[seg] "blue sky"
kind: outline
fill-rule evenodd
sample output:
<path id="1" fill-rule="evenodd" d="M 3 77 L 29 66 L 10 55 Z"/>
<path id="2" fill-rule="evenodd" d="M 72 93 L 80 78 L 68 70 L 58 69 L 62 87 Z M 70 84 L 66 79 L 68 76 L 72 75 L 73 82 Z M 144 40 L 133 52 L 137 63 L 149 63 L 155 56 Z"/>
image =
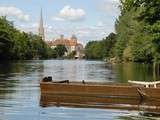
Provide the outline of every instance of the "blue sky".
<path id="1" fill-rule="evenodd" d="M 75 34 L 78 38 L 81 43 L 86 44 L 88 41 L 93 40 L 99 40 L 106 36 L 111 32 L 114 32 L 114 25 L 115 21 L 119 14 L 118 4 L 119 4 L 118 0 L 0 0 L 0 14 L 1 16 L 6 15 L 9 20 L 13 21 L 17 28 L 23 31 L 29 32 L 33 32 L 37 34 L 40 14 L 40 10 L 42 7 L 43 11 L 43 17 L 44 21 L 45 31 L 46 40 L 52 40 L 60 36 L 60 34 L 64 34 L 66 38 L 72 37 L 70 35 Z"/>

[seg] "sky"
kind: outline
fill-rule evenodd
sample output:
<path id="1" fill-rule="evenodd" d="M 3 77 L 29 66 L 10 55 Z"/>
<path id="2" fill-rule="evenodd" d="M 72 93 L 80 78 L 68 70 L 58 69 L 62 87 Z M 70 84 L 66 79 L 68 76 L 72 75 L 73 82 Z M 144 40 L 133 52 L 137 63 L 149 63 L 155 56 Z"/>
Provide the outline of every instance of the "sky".
<path id="1" fill-rule="evenodd" d="M 89 41 L 94 40 L 100 40 L 108 35 L 109 33 L 114 32 L 114 24 L 116 20 L 120 13 L 118 6 L 119 4 L 119 0 L 0 0 L 0 16 L 7 16 L 7 19 L 14 22 L 14 25 L 19 29 L 26 32 L 32 32 L 36 34 L 38 34 L 38 27 L 40 19 L 40 11 L 42 7 L 43 15 L 43 19 L 45 31 L 45 39 L 46 41 L 53 40 L 57 38 L 62 34 L 63 34 L 65 38 L 70 38 L 74 33 L 77 37 L 79 42 L 83 44 L 85 44 Z"/>

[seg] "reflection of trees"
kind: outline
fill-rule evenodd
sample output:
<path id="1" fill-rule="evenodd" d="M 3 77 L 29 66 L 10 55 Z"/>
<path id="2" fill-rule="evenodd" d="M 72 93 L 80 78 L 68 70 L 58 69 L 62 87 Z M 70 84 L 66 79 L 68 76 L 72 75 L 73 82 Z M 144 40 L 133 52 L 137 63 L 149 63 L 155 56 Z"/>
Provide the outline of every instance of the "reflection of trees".
<path id="1" fill-rule="evenodd" d="M 118 81 L 121 82 L 127 82 L 129 80 L 134 80 L 145 81 L 149 81 L 153 80 L 152 67 L 152 65 L 148 64 L 132 63 L 122 63 L 124 64 L 119 64 L 115 65 L 113 69 L 116 71 L 116 76 Z"/>
<path id="2" fill-rule="evenodd" d="M 149 117 L 151 118 L 147 117 L 141 116 L 134 116 L 130 115 L 128 116 L 119 116 L 118 118 L 121 120 L 153 120 L 153 118 Z"/>
<path id="3" fill-rule="evenodd" d="M 0 95 L 4 95 L 8 93 L 12 93 L 16 91 L 14 90 L 10 89 L 16 86 L 16 82 L 18 81 L 14 80 L 10 80 L 10 77 L 14 75 L 10 74 L 14 72 L 13 71 L 18 68 L 18 65 L 14 65 L 14 64 L 8 61 L 6 62 L 4 62 L 4 61 L 0 63 L 0 87 L 1 85 L 0 90 Z M 2 97 L 5 98 L 5 96 Z"/>
<path id="4" fill-rule="evenodd" d="M 37 76 L 35 77 L 38 77 L 42 78 L 43 74 L 42 76 L 43 70 L 43 64 L 42 62 L 44 61 L 11 61 L 13 62 L 9 61 L 4 61 L 2 62 L 1 60 L 0 67 L 0 95 L 10 93 L 12 93 L 16 91 L 16 87 L 21 84 L 25 84 L 27 77 L 29 78 L 33 77 L 33 74 L 37 73 Z M 32 82 L 34 80 L 35 82 L 35 78 L 33 80 L 32 78 Z M 38 79 L 40 78 L 36 78 Z"/>

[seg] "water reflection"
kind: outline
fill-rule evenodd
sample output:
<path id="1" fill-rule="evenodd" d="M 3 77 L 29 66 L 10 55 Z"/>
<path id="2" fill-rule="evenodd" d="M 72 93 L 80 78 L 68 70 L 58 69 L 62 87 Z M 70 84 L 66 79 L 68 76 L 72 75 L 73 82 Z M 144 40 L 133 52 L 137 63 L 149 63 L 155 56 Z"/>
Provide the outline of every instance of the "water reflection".
<path id="1" fill-rule="evenodd" d="M 151 117 L 146 117 L 138 115 L 131 115 L 127 116 L 122 116 L 118 117 L 118 119 L 123 120 L 159 120 L 157 118 Z"/>
<path id="2" fill-rule="evenodd" d="M 106 69 L 106 63 L 101 61 L 94 61 L 76 60 L 64 60 L 58 61 L 60 60 L 56 60 L 54 61 L 45 61 L 44 64 L 44 74 L 47 76 L 53 76 L 53 79 L 56 80 L 64 80 L 68 79 L 69 80 L 80 81 L 84 80 L 89 81 L 108 82 L 109 82 L 109 79 L 113 79 L 111 80 L 114 81 L 114 74 L 113 74 L 111 69 Z"/>
<path id="3" fill-rule="evenodd" d="M 114 69 L 117 81 L 122 82 L 127 82 L 129 80 L 146 81 L 151 81 L 155 80 L 153 78 L 153 69 L 151 64 L 147 64 L 133 63 L 124 63 L 122 64 L 117 64 L 113 66 L 113 70 Z"/>
<path id="4" fill-rule="evenodd" d="M 103 97 L 86 96 L 72 95 L 54 94 L 41 93 L 40 105 L 43 107 L 48 107 L 55 106 L 59 107 L 63 106 L 63 107 L 82 108 L 93 108 L 106 109 L 110 109 L 127 110 L 131 111 L 135 110 L 140 111 L 141 116 L 156 116 L 160 117 L 160 103 L 159 99 L 153 100 L 148 100 L 150 99 L 144 100 L 146 99 L 142 100 L 137 98 L 123 98 Z"/>
<path id="5" fill-rule="evenodd" d="M 32 61 L 12 61 L 0 62 L 0 119 L 5 120 L 16 120 L 20 119 L 27 120 L 29 119 L 34 120 L 54 120 L 52 119 L 61 120 L 68 119 L 72 120 L 89 119 L 93 120 L 100 119 L 105 119 L 103 120 L 110 119 L 110 120 L 121 119 L 119 116 L 128 116 L 134 113 L 139 115 L 137 111 L 108 110 L 88 108 L 76 108 L 70 107 L 72 108 L 60 107 L 50 107 L 44 108 L 39 106 L 40 97 L 39 82 L 44 76 L 52 76 L 56 80 L 67 80 L 65 79 L 81 81 L 83 80 L 87 81 L 106 82 L 127 82 L 128 79 L 135 80 L 152 80 L 152 70 L 149 65 L 137 64 L 121 64 L 113 66 L 104 62 L 100 61 L 71 60 L 34 60 Z M 140 117 L 144 118 L 141 114 Z"/>

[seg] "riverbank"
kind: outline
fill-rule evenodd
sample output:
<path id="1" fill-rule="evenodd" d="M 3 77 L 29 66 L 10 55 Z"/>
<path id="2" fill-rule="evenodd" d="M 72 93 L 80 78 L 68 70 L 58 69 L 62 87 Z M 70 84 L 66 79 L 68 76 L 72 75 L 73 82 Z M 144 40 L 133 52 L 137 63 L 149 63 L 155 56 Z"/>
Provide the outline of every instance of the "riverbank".
<path id="1" fill-rule="evenodd" d="M 141 1 L 143 0 L 137 1 L 132 0 L 130 1 L 121 1 L 119 7 L 121 8 L 120 10 L 120 14 L 115 23 L 115 33 L 111 33 L 105 37 L 99 40 L 94 40 L 87 43 L 86 48 L 86 57 L 90 59 L 111 59 L 109 60 L 111 63 L 120 62 L 136 62 L 149 63 L 153 63 L 157 65 L 159 68 L 160 54 L 160 30 L 159 32 L 160 26 L 160 21 L 159 23 L 160 18 L 158 14 L 156 14 L 160 12 L 159 6 L 160 2 L 155 1 L 157 0 L 151 1 Z"/>

